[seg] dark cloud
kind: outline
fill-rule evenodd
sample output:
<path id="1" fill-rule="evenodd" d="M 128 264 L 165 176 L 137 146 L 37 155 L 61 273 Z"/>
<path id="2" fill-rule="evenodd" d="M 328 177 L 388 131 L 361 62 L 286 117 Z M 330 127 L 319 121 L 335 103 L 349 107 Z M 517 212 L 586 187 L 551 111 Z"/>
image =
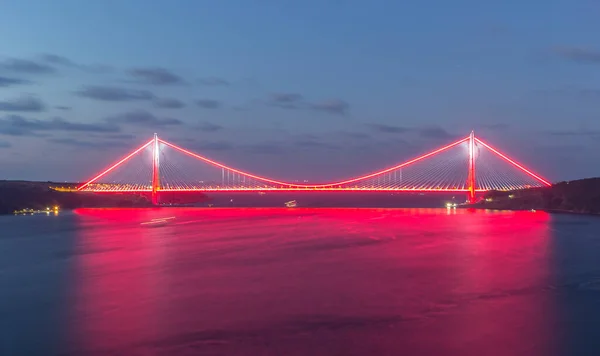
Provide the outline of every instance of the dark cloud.
<path id="1" fill-rule="evenodd" d="M 96 100 L 107 101 L 127 101 L 150 100 L 154 99 L 154 94 L 145 90 L 135 90 L 117 87 L 103 86 L 87 86 L 76 92 L 76 95 Z"/>
<path id="2" fill-rule="evenodd" d="M 596 50 L 587 48 L 577 47 L 557 47 L 553 49 L 554 53 L 562 58 L 576 62 L 585 63 L 591 63 L 600 64 L 600 50 Z"/>
<path id="3" fill-rule="evenodd" d="M 379 124 L 373 123 L 375 124 L 367 124 L 367 126 L 376 132 L 389 133 L 405 133 L 410 131 L 413 129 L 404 127 L 389 125 L 383 124 Z"/>
<path id="4" fill-rule="evenodd" d="M 47 140 L 50 142 L 65 145 L 71 146 L 75 146 L 81 148 L 103 148 L 105 149 L 109 147 L 115 147 L 119 146 L 120 147 L 125 146 L 125 144 L 121 142 L 107 141 L 87 141 L 70 138 L 52 138 Z"/>
<path id="5" fill-rule="evenodd" d="M 340 99 L 330 99 L 312 105 L 311 107 L 316 110 L 339 115 L 346 115 L 349 109 L 349 104 L 344 101 Z"/>
<path id="6" fill-rule="evenodd" d="M 456 135 L 451 134 L 445 130 L 441 128 L 437 127 L 431 127 L 427 128 L 420 128 L 415 130 L 418 134 L 418 135 L 424 138 L 437 139 L 452 139 L 456 137 Z"/>
<path id="7" fill-rule="evenodd" d="M 243 150 L 250 153 L 259 154 L 272 154 L 277 155 L 282 154 L 286 152 L 287 145 L 283 143 L 271 142 L 262 142 L 264 143 L 259 143 L 247 145 L 242 147 Z"/>
<path id="8" fill-rule="evenodd" d="M 45 110 L 45 106 L 43 102 L 39 98 L 32 96 L 21 96 L 15 99 L 4 101 L 0 101 L 0 111 L 15 112 L 41 112 Z"/>
<path id="9" fill-rule="evenodd" d="M 0 134 L 15 136 L 44 136 L 39 133 L 42 132 L 54 131 L 75 132 L 115 133 L 120 131 L 120 128 L 116 125 L 104 123 L 95 123 L 91 124 L 71 122 L 58 117 L 48 120 L 27 119 L 18 115 L 10 115 L 0 119 Z"/>
<path id="10" fill-rule="evenodd" d="M 141 125 L 148 126 L 164 126 L 181 125 L 183 122 L 180 120 L 172 118 L 159 118 L 148 112 L 143 110 L 139 110 L 135 111 L 131 111 L 107 118 L 105 120 L 110 123 L 119 124 Z"/>
<path id="11" fill-rule="evenodd" d="M 135 80 L 141 83 L 153 85 L 164 85 L 179 84 L 184 82 L 181 77 L 164 68 L 137 68 L 129 71 L 130 75 L 135 78 Z"/>
<path id="12" fill-rule="evenodd" d="M 133 139 L 137 136 L 130 134 L 115 134 L 111 135 L 105 135 L 102 137 L 108 138 L 106 139 L 122 140 L 126 140 Z"/>
<path id="13" fill-rule="evenodd" d="M 199 130 L 205 132 L 214 132 L 219 131 L 223 129 L 223 127 L 219 125 L 207 122 L 200 124 L 198 127 Z"/>
<path id="14" fill-rule="evenodd" d="M 423 138 L 436 139 L 446 139 L 455 138 L 456 136 L 439 127 L 426 127 L 416 128 L 396 126 L 383 124 L 368 124 L 366 125 L 376 132 L 400 134 L 411 133 L 415 134 Z"/>
<path id="15" fill-rule="evenodd" d="M 53 73 L 56 71 L 54 67 L 46 64 L 31 60 L 23 59 L 10 58 L 0 63 L 0 70 L 16 73 L 25 74 L 46 74 Z"/>
<path id="16" fill-rule="evenodd" d="M 347 114 L 349 108 L 349 104 L 342 100 L 338 99 L 331 99 L 315 103 L 311 103 L 305 100 L 305 99 L 301 94 L 295 93 L 274 93 L 269 96 L 266 102 L 267 105 L 280 108 L 292 110 L 301 109 L 311 109 L 332 114 L 343 115 Z"/>
<path id="17" fill-rule="evenodd" d="M 369 139 L 372 137 L 368 134 L 363 132 L 341 132 L 340 134 L 348 138 L 355 139 L 361 139 L 361 140 L 365 139 Z"/>
<path id="18" fill-rule="evenodd" d="M 207 99 L 200 99 L 196 101 L 196 104 L 200 107 L 204 109 L 216 109 L 220 107 L 221 105 L 217 100 Z"/>
<path id="19" fill-rule="evenodd" d="M 294 142 L 294 145 L 301 148 L 318 148 L 335 149 L 339 149 L 339 147 L 335 145 L 324 142 L 314 139 L 302 139 Z"/>
<path id="20" fill-rule="evenodd" d="M 72 108 L 68 106 L 55 106 L 56 109 L 66 111 L 70 111 Z"/>
<path id="21" fill-rule="evenodd" d="M 600 89 L 581 89 L 577 91 L 578 95 L 583 98 L 587 98 L 596 100 L 600 98 Z"/>
<path id="22" fill-rule="evenodd" d="M 553 136 L 562 136 L 567 137 L 565 136 L 576 137 L 600 137 L 600 130 L 558 130 L 554 131 L 550 131 L 549 134 Z"/>
<path id="23" fill-rule="evenodd" d="M 227 86 L 231 84 L 226 80 L 221 78 L 215 77 L 204 77 L 206 78 L 201 78 L 197 81 L 200 85 L 209 86 Z"/>
<path id="24" fill-rule="evenodd" d="M 98 138 L 114 140 L 128 140 L 136 138 L 136 136 L 131 134 L 106 134 L 102 133 L 104 134 L 91 134 L 87 136 L 89 137 Z"/>
<path id="25" fill-rule="evenodd" d="M 22 79 L 5 77 L 0 76 L 0 87 L 8 87 L 12 86 L 17 85 L 31 84 L 31 81 L 26 80 Z"/>
<path id="26" fill-rule="evenodd" d="M 571 86 L 566 86 L 556 89 L 551 89 L 537 90 L 533 93 L 539 94 L 546 95 L 554 97 L 553 100 L 557 98 L 562 98 L 566 97 L 568 98 L 585 99 L 598 100 L 600 97 L 600 89 L 588 88 L 579 88 Z"/>
<path id="27" fill-rule="evenodd" d="M 71 67 L 76 66 L 76 64 L 70 60 L 64 57 L 53 54 L 43 54 L 39 57 L 44 61 L 51 64 Z"/>
<path id="28" fill-rule="evenodd" d="M 304 133 L 300 134 L 298 134 L 293 136 L 297 141 L 310 140 L 319 140 L 319 136 L 314 134 Z"/>
<path id="29" fill-rule="evenodd" d="M 224 151 L 233 149 L 235 146 L 230 143 L 225 141 L 215 141 L 211 142 L 194 143 L 190 145 L 190 148 L 197 152 L 208 151 Z"/>
<path id="30" fill-rule="evenodd" d="M 65 57 L 53 54 L 43 54 L 38 57 L 41 61 L 55 66 L 59 66 L 69 68 L 74 68 L 88 72 L 96 73 L 100 73 L 109 71 L 110 67 L 103 65 L 84 65 L 76 63 L 69 59 Z"/>
<path id="31" fill-rule="evenodd" d="M 505 123 L 495 123 L 493 124 L 485 124 L 480 126 L 484 129 L 491 130 L 505 130 L 509 128 L 511 126 Z"/>
<path id="32" fill-rule="evenodd" d="M 8 142 L 4 141 L 0 141 L 0 148 L 9 148 L 13 146 Z"/>
<path id="33" fill-rule="evenodd" d="M 171 98 L 155 98 L 154 101 L 155 106 L 159 108 L 177 109 L 185 107 L 185 103 L 177 99 Z"/>
<path id="34" fill-rule="evenodd" d="M 306 107 L 303 96 L 299 94 L 295 93 L 272 93 L 267 101 L 268 105 L 281 108 L 288 109 L 298 109 Z"/>

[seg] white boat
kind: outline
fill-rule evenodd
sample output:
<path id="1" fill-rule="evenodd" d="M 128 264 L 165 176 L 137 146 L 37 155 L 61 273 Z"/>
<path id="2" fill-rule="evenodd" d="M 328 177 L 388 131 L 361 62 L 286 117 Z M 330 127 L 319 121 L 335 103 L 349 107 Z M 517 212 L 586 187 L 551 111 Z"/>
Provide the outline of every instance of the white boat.
<path id="1" fill-rule="evenodd" d="M 290 201 L 289 201 L 285 203 L 285 206 L 289 208 L 294 207 L 298 206 L 297 205 L 297 202 L 294 200 Z"/>
<path id="2" fill-rule="evenodd" d="M 145 222 L 140 223 L 140 225 L 148 227 L 158 227 L 167 225 L 171 219 L 172 220 L 176 218 L 174 217 L 169 217 L 165 218 L 160 218 L 152 219 L 151 221 Z"/>

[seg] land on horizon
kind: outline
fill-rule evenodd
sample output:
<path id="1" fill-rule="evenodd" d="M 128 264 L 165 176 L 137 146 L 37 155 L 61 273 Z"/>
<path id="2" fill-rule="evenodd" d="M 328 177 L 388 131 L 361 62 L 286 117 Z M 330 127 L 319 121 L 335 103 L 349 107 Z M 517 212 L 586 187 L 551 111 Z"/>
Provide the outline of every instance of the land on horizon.
<path id="1" fill-rule="evenodd" d="M 463 194 L 432 193 L 428 194 L 394 192 L 384 193 L 336 193 L 306 192 L 298 193 L 270 192 L 262 197 L 255 193 L 218 193 L 210 194 L 200 193 L 188 194 L 166 193 L 161 194 L 161 203 L 168 205 L 178 205 L 183 204 L 199 206 L 234 207 L 251 207 L 282 206 L 286 200 L 299 199 L 299 206 L 312 207 L 380 207 L 384 208 L 397 207 L 441 207 L 447 202 L 464 203 Z M 118 194 L 84 193 L 69 191 L 77 187 L 78 183 L 55 182 L 9 181 L 0 181 L 0 214 L 8 214 L 24 209 L 43 210 L 50 206 L 58 206 L 62 209 L 72 209 L 84 207 L 152 207 L 149 196 L 128 193 Z M 539 188 L 508 192 L 491 191 L 482 196 L 479 202 L 469 206 L 476 208 L 506 210 L 528 210 L 532 209 L 592 214 L 600 214 L 600 178 L 590 178 L 559 183 L 547 188 Z"/>

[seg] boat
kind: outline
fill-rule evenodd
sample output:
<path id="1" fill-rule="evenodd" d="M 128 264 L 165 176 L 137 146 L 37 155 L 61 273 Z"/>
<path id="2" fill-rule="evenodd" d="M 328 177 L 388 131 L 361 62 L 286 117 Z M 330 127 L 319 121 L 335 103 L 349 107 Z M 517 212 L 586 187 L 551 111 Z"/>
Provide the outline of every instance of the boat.
<path id="1" fill-rule="evenodd" d="M 156 218 L 149 221 L 140 223 L 140 225 L 148 227 L 159 227 L 167 225 L 169 221 L 175 219 L 174 215 L 173 217 L 160 218 Z"/>
<path id="2" fill-rule="evenodd" d="M 297 204 L 296 200 L 291 200 L 293 201 L 289 201 L 285 203 L 285 206 L 289 208 L 294 207 L 298 206 L 297 205 Z"/>

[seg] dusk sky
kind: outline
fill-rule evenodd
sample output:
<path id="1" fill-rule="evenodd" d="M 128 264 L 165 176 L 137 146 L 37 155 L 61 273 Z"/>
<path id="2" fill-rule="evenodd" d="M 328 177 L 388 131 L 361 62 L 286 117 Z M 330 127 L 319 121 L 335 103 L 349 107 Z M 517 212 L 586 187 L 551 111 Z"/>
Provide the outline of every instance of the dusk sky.
<path id="1" fill-rule="evenodd" d="M 600 3 L 596 0 L 498 1 L 300 0 L 188 0 L 116 0 L 94 1 L 68 0 L 3 0 L 0 5 L 0 179 L 83 181 L 150 139 L 155 131 L 164 139 L 231 166 L 277 179 L 338 180 L 393 165 L 469 134 L 472 129 L 485 140 L 552 181 L 600 176 Z"/>

